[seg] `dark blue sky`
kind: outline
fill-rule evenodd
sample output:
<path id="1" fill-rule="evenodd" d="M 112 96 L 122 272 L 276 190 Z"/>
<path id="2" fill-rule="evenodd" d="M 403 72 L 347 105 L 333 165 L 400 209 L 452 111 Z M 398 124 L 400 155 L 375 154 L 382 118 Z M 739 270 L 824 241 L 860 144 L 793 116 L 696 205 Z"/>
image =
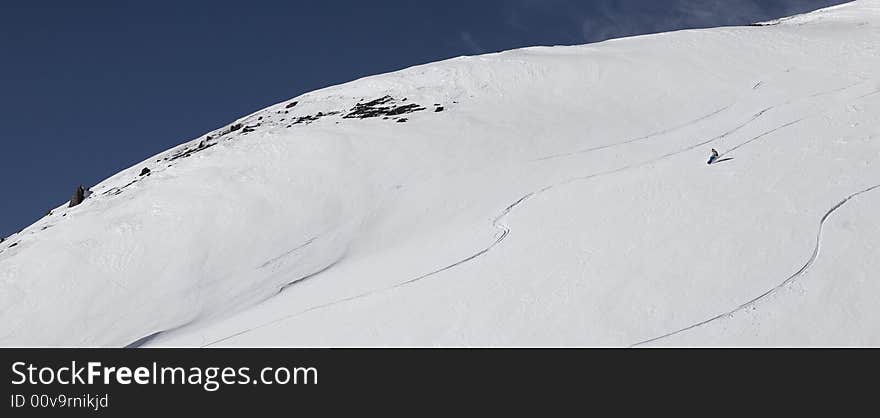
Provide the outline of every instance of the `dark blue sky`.
<path id="1" fill-rule="evenodd" d="M 308 1 L 49 1 L 3 0 L 0 6 L 0 138 L 0 236 L 6 236 L 33 222 L 70 197 L 77 184 L 91 185 L 154 154 L 260 108 L 312 90 L 361 77 L 456 56 L 538 45 L 580 44 L 616 37 L 686 28 L 744 24 L 842 3 L 838 0 L 580 0 Z"/>

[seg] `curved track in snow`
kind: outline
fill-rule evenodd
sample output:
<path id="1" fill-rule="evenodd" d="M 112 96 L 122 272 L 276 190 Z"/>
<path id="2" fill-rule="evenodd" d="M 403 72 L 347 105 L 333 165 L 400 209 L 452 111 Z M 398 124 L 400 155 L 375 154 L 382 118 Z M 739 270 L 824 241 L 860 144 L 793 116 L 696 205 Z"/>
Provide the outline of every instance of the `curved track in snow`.
<path id="1" fill-rule="evenodd" d="M 250 332 L 317 310 L 363 298 L 379 293 L 388 291 L 415 283 L 474 260 L 486 254 L 507 238 L 512 229 L 502 221 L 513 211 L 531 198 L 560 186 L 580 181 L 592 179 L 648 165 L 683 153 L 728 137 L 739 131 L 772 110 L 790 104 L 791 100 L 786 102 L 767 107 L 759 111 L 740 124 L 719 135 L 668 153 L 642 161 L 613 169 L 568 179 L 525 194 L 507 207 L 493 219 L 492 225 L 500 231 L 492 243 L 467 257 L 408 280 L 386 287 L 365 292 L 308 308 L 238 332 L 210 342 L 201 346 L 206 348 Z M 728 105 L 691 121 L 643 136 L 617 143 L 567 153 L 551 155 L 530 161 L 543 161 L 582 154 L 627 144 L 676 131 L 712 117 L 729 109 L 733 105 Z M 726 151 L 722 155 L 783 129 L 798 124 L 816 114 L 796 119 L 768 130 L 741 143 Z M 632 347 L 676 334 L 712 321 L 730 313 L 725 313 L 686 328 L 652 339 L 633 344 Z M 824 219 L 834 210 L 853 197 L 879 187 L 878 185 L 847 197 L 828 213 Z M 822 92 L 809 96 L 811 98 L 847 89 L 852 86 Z M 739 310 L 775 291 L 775 288 L 749 302 L 736 309 Z M 804 272 L 800 271 L 781 286 Z M 812 261 L 801 270 L 806 270 Z M 869 94 L 855 99 L 861 99 Z"/>
<path id="2" fill-rule="evenodd" d="M 498 216 L 493 221 L 493 226 L 499 230 L 494 241 L 488 246 L 465 258 L 412 279 L 383 288 L 373 290 L 312 307 L 292 314 L 281 317 L 254 327 L 249 328 L 201 346 L 202 348 L 211 346 L 261 328 L 266 327 L 309 312 L 329 307 L 334 305 L 351 301 L 405 286 L 422 280 L 453 268 L 473 260 L 487 253 L 492 249 L 503 241 L 510 234 L 510 227 L 501 221 L 517 206 L 533 195 L 530 193 L 509 206 Z M 318 272 L 293 282 L 290 286 L 303 281 L 316 275 L 326 269 Z"/>
<path id="3" fill-rule="evenodd" d="M 734 105 L 728 105 L 717 110 L 693 120 L 687 122 L 673 127 L 654 132 L 650 134 L 620 142 L 583 149 L 571 152 L 554 154 L 531 160 L 529 161 L 542 161 L 573 156 L 611 148 L 636 142 L 673 132 L 690 126 L 717 115 L 731 108 Z"/>
<path id="4" fill-rule="evenodd" d="M 647 344 L 691 330 L 725 317 L 729 317 L 736 313 L 745 309 L 755 304 L 761 300 L 777 292 L 781 289 L 793 282 L 801 276 L 810 268 L 817 258 L 820 252 L 822 234 L 824 225 L 830 215 L 849 201 L 858 196 L 880 188 L 880 183 L 849 195 L 825 212 L 820 220 L 814 248 L 812 253 L 804 265 L 798 270 L 776 286 L 766 291 L 760 295 L 728 311 L 680 329 L 649 339 L 632 344 L 630 347 L 635 347 Z"/>
<path id="5" fill-rule="evenodd" d="M 510 232 L 510 227 L 502 221 L 515 209 L 530 198 L 564 184 L 603 176 L 642 166 L 685 152 L 706 144 L 726 137 L 740 130 L 775 107 L 771 106 L 753 115 L 746 121 L 722 134 L 667 154 L 637 163 L 589 175 L 569 179 L 526 194 L 508 206 L 497 216 L 493 220 L 493 227 L 500 230 L 495 239 L 492 243 L 467 257 L 414 278 L 379 289 L 372 290 L 344 298 L 311 307 L 238 332 L 210 342 L 200 347 L 209 347 L 236 337 L 298 316 L 303 314 L 335 305 L 359 299 L 412 284 L 471 261 L 484 255 L 506 239 Z M 674 128 L 640 138 L 634 140 L 643 139 L 672 131 L 696 123 L 693 121 Z M 610 146 L 620 145 L 635 141 L 630 140 Z M 718 114 L 727 108 L 726 107 L 710 115 Z M 707 117 L 700 117 L 697 121 L 705 119 Z"/>

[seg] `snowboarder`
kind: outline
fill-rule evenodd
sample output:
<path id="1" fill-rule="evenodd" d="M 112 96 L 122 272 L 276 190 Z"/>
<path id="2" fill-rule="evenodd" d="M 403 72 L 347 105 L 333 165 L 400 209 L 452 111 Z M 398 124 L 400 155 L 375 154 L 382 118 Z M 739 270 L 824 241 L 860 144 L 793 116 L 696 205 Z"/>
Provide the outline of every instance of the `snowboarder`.
<path id="1" fill-rule="evenodd" d="M 719 153 L 713 148 L 711 151 L 711 155 L 707 163 L 708 164 L 710 165 L 718 159 L 719 155 Z"/>

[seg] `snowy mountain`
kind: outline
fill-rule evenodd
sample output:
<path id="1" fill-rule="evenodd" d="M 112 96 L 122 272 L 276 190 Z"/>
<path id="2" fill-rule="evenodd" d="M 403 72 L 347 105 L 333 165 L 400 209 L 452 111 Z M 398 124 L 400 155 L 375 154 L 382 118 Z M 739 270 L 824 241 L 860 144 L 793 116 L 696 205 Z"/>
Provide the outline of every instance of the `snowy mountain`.
<path id="1" fill-rule="evenodd" d="M 570 47 L 537 47 L 434 63 L 319 90 L 261 110 L 129 168 L 90 188 L 92 193 L 77 207 L 63 206 L 0 244 L 0 345 L 51 346 L 411 346 L 880 345 L 880 259 L 880 0 L 862 0 L 808 14 L 749 26 L 673 32 Z M 712 148 L 721 154 L 715 164 L 706 163 Z"/>

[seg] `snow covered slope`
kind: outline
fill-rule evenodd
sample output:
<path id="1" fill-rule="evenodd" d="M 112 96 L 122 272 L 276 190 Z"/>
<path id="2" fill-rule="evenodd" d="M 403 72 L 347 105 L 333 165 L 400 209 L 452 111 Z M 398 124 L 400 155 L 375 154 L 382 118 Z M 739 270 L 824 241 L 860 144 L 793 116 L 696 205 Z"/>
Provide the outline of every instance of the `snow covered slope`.
<path id="1" fill-rule="evenodd" d="M 119 173 L 92 188 L 93 193 L 81 206 L 63 207 L 0 244 L 0 345 L 122 346 L 132 344 L 187 346 L 590 345 L 880 345 L 880 280 L 880 217 L 880 0 L 865 0 L 758 26 L 685 31 L 629 38 L 575 47 L 538 47 L 433 63 L 316 91 L 255 113 Z M 712 147 L 722 153 L 719 163 L 705 164 Z"/>

